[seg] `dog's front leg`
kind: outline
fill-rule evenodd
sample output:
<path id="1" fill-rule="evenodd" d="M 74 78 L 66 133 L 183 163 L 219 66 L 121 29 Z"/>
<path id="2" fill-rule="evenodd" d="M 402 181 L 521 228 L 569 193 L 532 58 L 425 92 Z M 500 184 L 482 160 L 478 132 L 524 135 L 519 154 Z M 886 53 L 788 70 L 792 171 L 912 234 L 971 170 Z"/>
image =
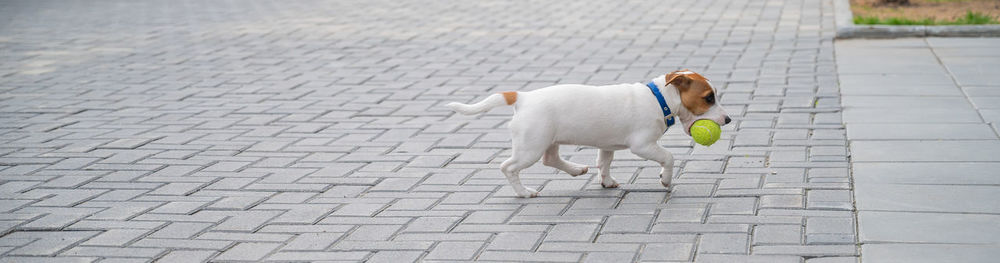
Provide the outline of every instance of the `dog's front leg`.
<path id="1" fill-rule="evenodd" d="M 663 149 L 667 157 L 664 161 L 660 174 L 661 184 L 665 187 L 669 188 L 672 178 L 672 174 L 674 163 L 674 158 L 670 152 Z"/>
<path id="2" fill-rule="evenodd" d="M 605 188 L 615 188 L 620 186 L 610 174 L 610 165 L 613 158 L 614 151 L 600 150 L 597 162 L 600 170 L 599 172 L 601 179 L 601 185 Z"/>
<path id="3" fill-rule="evenodd" d="M 653 142 L 637 145 L 633 145 L 630 149 L 633 153 L 642 158 L 656 162 L 660 164 L 662 168 L 660 175 L 661 179 L 661 184 L 669 188 L 672 178 L 672 172 L 674 161 L 672 154 L 657 144 L 654 140 Z"/>

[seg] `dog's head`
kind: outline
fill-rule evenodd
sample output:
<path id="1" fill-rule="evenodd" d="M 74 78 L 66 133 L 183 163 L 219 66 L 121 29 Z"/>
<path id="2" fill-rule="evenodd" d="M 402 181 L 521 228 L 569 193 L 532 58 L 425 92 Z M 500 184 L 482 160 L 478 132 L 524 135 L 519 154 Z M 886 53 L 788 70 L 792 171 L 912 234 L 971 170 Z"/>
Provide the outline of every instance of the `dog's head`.
<path id="1" fill-rule="evenodd" d="M 722 126 L 732 122 L 726 111 L 718 103 L 718 95 L 715 89 L 707 79 L 699 74 L 688 70 L 681 70 L 672 72 L 666 75 L 666 83 L 674 86 L 677 90 L 684 109 L 678 111 L 677 115 L 685 128 L 685 132 L 690 136 L 690 127 L 695 121 L 703 119 L 711 120 Z"/>

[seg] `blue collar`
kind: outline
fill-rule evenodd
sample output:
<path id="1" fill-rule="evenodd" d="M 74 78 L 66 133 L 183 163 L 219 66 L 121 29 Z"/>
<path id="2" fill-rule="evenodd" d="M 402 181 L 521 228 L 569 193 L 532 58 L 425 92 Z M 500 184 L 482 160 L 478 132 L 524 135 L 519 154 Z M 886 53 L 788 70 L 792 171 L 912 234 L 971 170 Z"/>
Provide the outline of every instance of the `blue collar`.
<path id="1" fill-rule="evenodd" d="M 653 82 L 649 82 L 646 86 L 648 87 L 656 98 L 658 102 L 664 116 L 665 122 L 668 129 L 671 126 L 675 123 L 674 116 L 666 102 L 657 85 Z"/>

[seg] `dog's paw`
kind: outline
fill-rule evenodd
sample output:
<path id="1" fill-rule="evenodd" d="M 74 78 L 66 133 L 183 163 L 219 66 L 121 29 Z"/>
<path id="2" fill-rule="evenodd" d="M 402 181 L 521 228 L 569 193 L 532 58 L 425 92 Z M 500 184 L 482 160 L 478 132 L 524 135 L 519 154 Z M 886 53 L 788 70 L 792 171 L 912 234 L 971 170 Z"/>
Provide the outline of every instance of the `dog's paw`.
<path id="1" fill-rule="evenodd" d="M 664 175 L 662 172 L 668 170 L 664 170 L 660 172 L 662 173 L 658 176 L 660 177 L 661 185 L 669 189 L 671 184 L 672 178 L 672 174 L 670 174 Z"/>
<path id="2" fill-rule="evenodd" d="M 521 198 L 533 198 L 538 196 L 538 191 L 532 188 L 525 188 L 525 191 L 523 192 L 517 193 L 517 196 Z"/>
<path id="3" fill-rule="evenodd" d="M 603 188 L 615 188 L 619 187 L 619 185 L 614 179 L 609 176 L 607 177 L 602 177 L 602 179 L 601 184 Z"/>
<path id="4" fill-rule="evenodd" d="M 570 175 L 574 177 L 579 176 L 588 173 L 589 169 L 589 167 L 584 166 L 579 173 L 573 174 Z"/>
<path id="5" fill-rule="evenodd" d="M 670 191 L 671 183 L 671 178 L 665 178 L 661 177 L 661 185 L 662 185 Z"/>

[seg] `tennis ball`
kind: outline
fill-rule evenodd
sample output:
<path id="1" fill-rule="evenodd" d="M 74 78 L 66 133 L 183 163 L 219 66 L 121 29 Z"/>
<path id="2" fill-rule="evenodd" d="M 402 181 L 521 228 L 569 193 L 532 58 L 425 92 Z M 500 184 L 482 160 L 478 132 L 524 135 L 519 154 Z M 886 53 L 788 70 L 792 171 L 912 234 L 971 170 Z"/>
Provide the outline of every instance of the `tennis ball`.
<path id="1" fill-rule="evenodd" d="M 715 122 L 710 120 L 705 119 L 701 119 L 694 122 L 690 129 L 690 133 L 695 142 L 705 146 L 709 146 L 715 143 L 720 137 L 721 133 L 721 129 L 719 125 Z"/>

